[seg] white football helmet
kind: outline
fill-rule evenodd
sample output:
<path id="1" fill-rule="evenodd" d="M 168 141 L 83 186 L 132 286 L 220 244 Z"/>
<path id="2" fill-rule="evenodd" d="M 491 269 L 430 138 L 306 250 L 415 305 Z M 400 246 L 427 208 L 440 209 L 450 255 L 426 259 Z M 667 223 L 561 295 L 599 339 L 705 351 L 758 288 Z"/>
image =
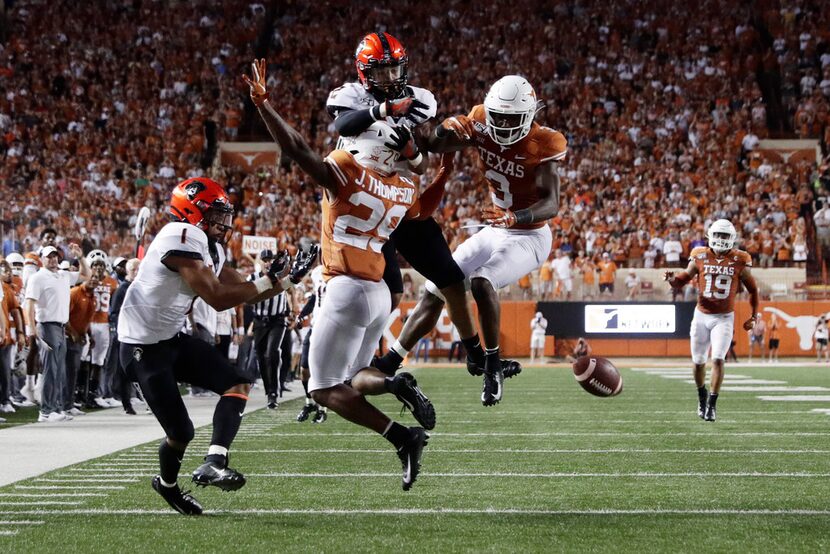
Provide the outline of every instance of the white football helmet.
<path id="1" fill-rule="evenodd" d="M 399 153 L 385 144 L 391 141 L 395 132 L 392 126 L 383 121 L 377 121 L 368 127 L 365 131 L 358 135 L 354 139 L 347 147 L 348 151 L 353 154 L 358 163 L 376 171 L 382 175 L 387 176 L 395 173 L 395 165 L 399 158 Z"/>
<path id="2" fill-rule="evenodd" d="M 725 219 L 720 219 L 713 222 L 710 226 L 707 232 L 707 237 L 710 248 L 717 253 L 721 254 L 729 251 L 734 247 L 737 237 L 736 231 L 732 223 Z"/>
<path id="3" fill-rule="evenodd" d="M 534 89 L 525 78 L 515 75 L 508 75 L 500 79 L 493 84 L 485 97 L 484 106 L 488 133 L 496 143 L 505 146 L 513 144 L 524 138 L 530 131 L 537 108 L 537 99 Z"/>
<path id="4" fill-rule="evenodd" d="M 87 264 L 91 267 L 94 264 L 100 262 L 107 266 L 108 264 L 108 258 L 105 252 L 101 250 L 97 249 L 89 252 L 86 257 Z"/>
<path id="5" fill-rule="evenodd" d="M 16 252 L 12 252 L 5 258 L 8 263 L 14 268 L 21 269 L 24 264 L 24 258 L 20 253 Z"/>

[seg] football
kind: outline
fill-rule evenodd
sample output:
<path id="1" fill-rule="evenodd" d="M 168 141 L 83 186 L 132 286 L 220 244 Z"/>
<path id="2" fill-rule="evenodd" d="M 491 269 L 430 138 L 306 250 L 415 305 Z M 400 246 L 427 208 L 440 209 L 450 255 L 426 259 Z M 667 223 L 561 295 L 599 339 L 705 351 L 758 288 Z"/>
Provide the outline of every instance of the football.
<path id="1" fill-rule="evenodd" d="M 573 365 L 574 376 L 579 384 L 588 392 L 596 396 L 606 397 L 619 395 L 623 388 L 622 376 L 612 362 L 605 358 L 584 356 L 576 360 Z"/>

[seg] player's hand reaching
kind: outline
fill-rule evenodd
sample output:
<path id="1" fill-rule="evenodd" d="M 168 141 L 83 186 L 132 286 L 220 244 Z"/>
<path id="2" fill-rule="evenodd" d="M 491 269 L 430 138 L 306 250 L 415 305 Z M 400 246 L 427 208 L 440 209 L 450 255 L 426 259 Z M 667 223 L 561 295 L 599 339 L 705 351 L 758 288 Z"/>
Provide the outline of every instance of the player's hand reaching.
<path id="1" fill-rule="evenodd" d="M 83 250 L 78 244 L 74 243 L 70 243 L 68 246 L 69 251 L 73 257 L 79 259 L 83 258 Z"/>
<path id="2" fill-rule="evenodd" d="M 394 134 L 391 138 L 391 142 L 386 142 L 385 145 L 393 150 L 399 152 L 402 157 L 408 160 L 414 159 L 418 154 L 418 148 L 410 131 L 405 126 L 394 127 Z"/>
<path id="3" fill-rule="evenodd" d="M 266 81 L 266 63 L 264 58 L 259 60 L 255 60 L 252 64 L 252 70 L 253 80 L 245 74 L 242 75 L 243 80 L 250 86 L 250 97 L 256 106 L 262 106 L 268 100 L 269 94 Z"/>
<path id="4" fill-rule="evenodd" d="M 456 137 L 462 140 L 470 140 L 473 135 L 473 126 L 472 122 L 467 116 L 461 115 L 446 118 L 436 129 L 436 136 L 442 138 L 453 132 L 456 136 Z"/>
<path id="5" fill-rule="evenodd" d="M 663 280 L 670 283 L 674 277 L 674 272 L 672 271 L 665 271 L 663 275 Z"/>
<path id="6" fill-rule="evenodd" d="M 483 208 L 481 216 L 485 223 L 498 228 L 510 228 L 516 224 L 516 215 L 510 210 L 504 210 L 495 206 Z"/>
<path id="7" fill-rule="evenodd" d="M 750 331 L 754 328 L 756 321 L 756 317 L 757 316 L 753 315 L 743 323 L 743 327 L 745 331 Z"/>
<path id="8" fill-rule="evenodd" d="M 307 252 L 300 249 L 293 263 L 289 275 L 289 280 L 296 285 L 300 283 L 305 276 L 314 266 L 316 262 L 319 250 L 319 245 L 312 245 Z"/>
<path id="9" fill-rule="evenodd" d="M 390 116 L 396 119 L 404 117 L 417 124 L 427 119 L 428 116 L 424 110 L 428 108 L 428 105 L 412 97 L 407 96 L 403 98 L 392 100 L 388 100 L 372 108 L 373 116 L 376 120 L 380 120 Z"/>
<path id="10" fill-rule="evenodd" d="M 268 276 L 273 283 L 277 283 L 287 276 L 289 272 L 291 258 L 287 250 L 282 250 L 277 253 L 276 258 L 274 258 L 268 271 Z"/>

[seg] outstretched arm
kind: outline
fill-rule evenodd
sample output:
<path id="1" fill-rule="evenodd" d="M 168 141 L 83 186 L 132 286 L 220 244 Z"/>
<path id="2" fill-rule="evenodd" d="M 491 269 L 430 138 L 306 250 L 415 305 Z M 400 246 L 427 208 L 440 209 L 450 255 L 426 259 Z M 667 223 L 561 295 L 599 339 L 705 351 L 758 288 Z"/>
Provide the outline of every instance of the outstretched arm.
<path id="1" fill-rule="evenodd" d="M 696 276 L 698 272 L 697 267 L 694 261 L 690 261 L 686 269 L 675 276 L 673 271 L 668 271 L 664 272 L 664 281 L 667 281 L 672 288 L 682 288 Z"/>
<path id="2" fill-rule="evenodd" d="M 435 129 L 428 141 L 428 150 L 431 152 L 441 153 L 458 151 L 472 145 L 473 130 L 472 121 L 466 116 L 462 115 L 458 115 L 446 119 L 439 125 Z"/>
<path id="3" fill-rule="evenodd" d="M 265 60 L 261 59 L 252 63 L 253 80 L 243 73 L 243 80 L 249 85 L 251 98 L 256 106 L 272 137 L 280 146 L 283 152 L 292 159 L 318 184 L 336 196 L 337 186 L 329 171 L 328 166 L 321 156 L 312 150 L 300 133 L 287 124 L 268 101 L 269 94 L 266 86 L 265 69 Z"/>

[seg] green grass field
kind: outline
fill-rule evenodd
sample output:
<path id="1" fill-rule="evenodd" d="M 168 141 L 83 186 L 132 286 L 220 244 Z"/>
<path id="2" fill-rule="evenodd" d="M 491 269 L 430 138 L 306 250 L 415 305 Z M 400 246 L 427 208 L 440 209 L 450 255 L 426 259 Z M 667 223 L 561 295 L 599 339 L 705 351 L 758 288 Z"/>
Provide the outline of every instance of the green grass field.
<path id="1" fill-rule="evenodd" d="M 811 410 L 830 407 L 830 402 L 767 402 L 758 395 L 829 394 L 825 392 L 722 392 L 716 424 L 697 419 L 695 387 L 682 380 L 624 368 L 625 390 L 619 398 L 599 399 L 581 391 L 567 368 L 531 368 L 507 383 L 504 401 L 495 408 L 483 408 L 479 402 L 480 382 L 461 369 L 418 369 L 418 382 L 435 403 L 439 422 L 424 453 L 422 474 L 410 492 L 401 491 L 399 461 L 386 441 L 333 415 L 322 426 L 295 422 L 300 402 L 283 403 L 278 412 L 258 411 L 246 417 L 232 454 L 232 465 L 248 474 L 248 485 L 234 493 L 200 489 L 193 492 L 209 512 L 198 519 L 175 514 L 148 485 L 156 471 L 155 442 L 0 488 L 0 552 L 132 551 L 335 552 L 399 551 L 436 552 L 758 552 L 827 552 L 830 542 L 830 416 Z M 754 379 L 785 381 L 787 386 L 830 386 L 830 368 L 744 366 L 727 370 Z M 183 464 L 187 474 L 199 464 L 209 438 L 209 429 L 203 427 Z M 398 407 L 393 398 L 379 398 L 377 404 L 397 417 Z M 398 419 L 412 425 L 409 414 Z"/>

